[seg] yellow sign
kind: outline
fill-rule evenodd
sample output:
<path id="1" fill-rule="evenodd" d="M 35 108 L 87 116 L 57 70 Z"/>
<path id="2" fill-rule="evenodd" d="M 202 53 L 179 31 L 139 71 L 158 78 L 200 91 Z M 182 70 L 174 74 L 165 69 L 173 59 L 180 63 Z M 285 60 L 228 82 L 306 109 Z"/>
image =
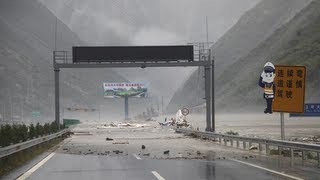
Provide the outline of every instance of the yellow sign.
<path id="1" fill-rule="evenodd" d="M 276 76 L 274 82 L 276 86 L 274 103 L 273 104 L 273 111 L 278 112 L 300 113 L 304 113 L 305 93 L 305 88 L 306 68 L 303 66 L 294 66 L 276 65 L 275 70 Z"/>

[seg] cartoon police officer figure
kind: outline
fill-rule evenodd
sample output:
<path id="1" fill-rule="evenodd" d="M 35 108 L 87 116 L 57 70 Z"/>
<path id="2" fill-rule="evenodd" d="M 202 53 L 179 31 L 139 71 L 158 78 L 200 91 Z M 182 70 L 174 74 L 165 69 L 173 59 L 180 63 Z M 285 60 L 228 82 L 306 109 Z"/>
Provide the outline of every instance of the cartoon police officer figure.
<path id="1" fill-rule="evenodd" d="M 259 81 L 259 86 L 263 88 L 264 88 L 264 98 L 266 99 L 267 107 L 264 111 L 264 113 L 268 113 L 272 114 L 272 103 L 274 99 L 275 95 L 275 85 L 274 81 L 275 75 L 275 67 L 271 62 L 267 62 L 264 66 L 263 72 L 261 74 Z"/>

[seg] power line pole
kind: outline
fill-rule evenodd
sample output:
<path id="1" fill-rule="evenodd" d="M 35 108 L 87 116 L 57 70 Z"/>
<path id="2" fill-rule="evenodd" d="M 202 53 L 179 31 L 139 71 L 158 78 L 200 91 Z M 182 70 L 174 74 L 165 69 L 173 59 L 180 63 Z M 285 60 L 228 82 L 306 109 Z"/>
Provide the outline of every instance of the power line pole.
<path id="1" fill-rule="evenodd" d="M 209 43 L 209 39 L 208 30 L 208 18 L 206 15 L 206 37 L 207 45 Z"/>
<path id="2" fill-rule="evenodd" d="M 54 40 L 55 44 L 54 42 L 55 50 L 56 52 L 56 48 L 57 36 L 57 18 L 56 16 L 55 23 L 55 42 Z"/>

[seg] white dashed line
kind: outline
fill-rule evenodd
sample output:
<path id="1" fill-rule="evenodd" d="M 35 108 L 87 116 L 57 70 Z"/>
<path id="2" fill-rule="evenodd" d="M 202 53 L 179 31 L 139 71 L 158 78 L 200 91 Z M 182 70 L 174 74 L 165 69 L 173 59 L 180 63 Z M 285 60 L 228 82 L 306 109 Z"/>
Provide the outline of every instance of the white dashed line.
<path id="1" fill-rule="evenodd" d="M 230 158 L 228 159 L 236 162 L 237 162 L 253 167 L 267 171 L 275 174 L 287 177 L 292 179 L 299 180 L 304 180 L 301 178 L 297 177 L 283 173 L 269 169 L 253 164 L 246 162 L 241 161 L 236 159 L 232 159 Z"/>
<path id="2" fill-rule="evenodd" d="M 160 174 L 155 171 L 151 171 L 152 174 L 159 180 L 165 180 Z"/>
<path id="3" fill-rule="evenodd" d="M 133 155 L 134 157 L 139 160 L 142 160 L 138 155 L 134 154 Z"/>
<path id="4" fill-rule="evenodd" d="M 27 178 L 38 169 L 44 164 L 51 158 L 56 154 L 54 152 L 50 154 L 49 155 L 34 166 L 25 173 L 18 178 L 16 179 L 19 180 L 25 180 Z"/>

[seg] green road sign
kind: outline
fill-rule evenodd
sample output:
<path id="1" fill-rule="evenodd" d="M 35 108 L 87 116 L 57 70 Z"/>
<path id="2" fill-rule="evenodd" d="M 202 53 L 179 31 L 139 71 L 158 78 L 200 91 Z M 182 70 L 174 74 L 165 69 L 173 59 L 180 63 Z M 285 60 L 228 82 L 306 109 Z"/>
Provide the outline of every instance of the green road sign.
<path id="1" fill-rule="evenodd" d="M 32 111 L 32 117 L 36 118 L 40 118 L 40 112 L 38 111 Z"/>

